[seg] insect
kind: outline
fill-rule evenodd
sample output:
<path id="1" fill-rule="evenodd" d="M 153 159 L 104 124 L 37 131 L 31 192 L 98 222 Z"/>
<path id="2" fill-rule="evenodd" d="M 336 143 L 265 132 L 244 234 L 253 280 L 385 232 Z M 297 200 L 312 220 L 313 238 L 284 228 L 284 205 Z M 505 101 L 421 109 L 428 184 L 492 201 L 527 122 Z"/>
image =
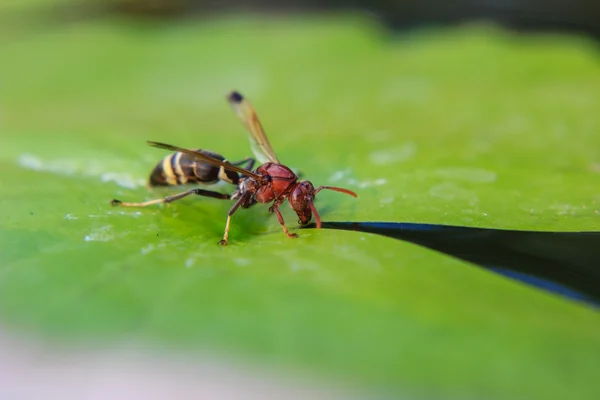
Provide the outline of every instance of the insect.
<path id="1" fill-rule="evenodd" d="M 253 150 L 257 158 L 262 164 L 255 171 L 251 171 L 255 160 L 250 158 L 236 163 L 229 163 L 220 155 L 204 150 L 191 150 L 163 143 L 148 141 L 148 145 L 176 152 L 162 159 L 151 174 L 150 184 L 155 186 L 173 185 L 196 182 L 203 183 L 213 183 L 221 180 L 237 185 L 237 189 L 232 195 L 196 188 L 169 197 L 138 203 L 129 203 L 113 200 L 112 205 L 135 207 L 143 207 L 154 204 L 168 203 L 193 194 L 222 199 L 232 199 L 236 201 L 228 213 L 223 238 L 218 244 L 227 245 L 232 215 L 241 207 L 247 208 L 257 203 L 270 204 L 269 212 L 274 213 L 285 234 L 291 238 L 297 238 L 297 234 L 289 232 L 279 208 L 286 200 L 298 216 L 300 225 L 308 224 L 314 214 L 317 228 L 321 228 L 321 219 L 314 205 L 315 195 L 325 189 L 340 192 L 356 197 L 356 193 L 344 188 L 329 186 L 314 187 L 312 183 L 306 180 L 298 181 L 298 176 L 288 167 L 280 163 L 271 146 L 253 107 L 240 93 L 234 91 L 229 94 L 228 101 L 249 132 Z"/>

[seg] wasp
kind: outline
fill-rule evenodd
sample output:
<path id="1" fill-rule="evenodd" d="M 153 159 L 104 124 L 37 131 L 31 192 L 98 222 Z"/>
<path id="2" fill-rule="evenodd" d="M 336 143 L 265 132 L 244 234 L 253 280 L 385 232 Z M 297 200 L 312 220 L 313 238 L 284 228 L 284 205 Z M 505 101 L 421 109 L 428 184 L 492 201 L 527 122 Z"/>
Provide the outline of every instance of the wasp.
<path id="1" fill-rule="evenodd" d="M 279 208 L 286 200 L 297 215 L 299 225 L 307 225 L 314 215 L 317 228 L 321 229 L 321 220 L 314 204 L 316 194 L 325 189 L 344 193 L 356 198 L 357 194 L 348 189 L 331 186 L 320 186 L 316 188 L 309 180 L 302 180 L 288 167 L 280 163 L 268 139 L 253 107 L 239 92 L 233 91 L 227 97 L 232 108 L 249 132 L 252 149 L 258 161 L 262 163 L 258 168 L 252 170 L 256 159 L 248 158 L 232 164 L 220 155 L 206 150 L 193 150 L 158 142 L 148 141 L 148 145 L 174 152 L 157 164 L 150 177 L 150 186 L 164 186 L 197 183 L 211 184 L 222 180 L 238 186 L 232 195 L 196 188 L 164 198 L 138 203 L 121 202 L 115 199 L 110 203 L 116 206 L 141 207 L 155 204 L 172 202 L 192 194 L 235 201 L 228 213 L 223 237 L 219 244 L 227 246 L 231 219 L 235 212 L 240 208 L 248 208 L 257 203 L 267 204 L 272 203 L 269 208 L 269 213 L 274 213 L 285 234 L 291 238 L 297 238 L 298 234 L 289 232 Z"/>

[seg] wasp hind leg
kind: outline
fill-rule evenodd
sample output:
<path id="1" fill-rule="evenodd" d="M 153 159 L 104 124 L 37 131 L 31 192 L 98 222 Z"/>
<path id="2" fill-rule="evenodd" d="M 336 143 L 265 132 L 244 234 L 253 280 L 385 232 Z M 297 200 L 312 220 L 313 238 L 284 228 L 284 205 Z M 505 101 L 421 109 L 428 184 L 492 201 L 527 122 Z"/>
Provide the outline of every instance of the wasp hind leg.
<path id="1" fill-rule="evenodd" d="M 130 207 L 144 207 L 156 204 L 166 203 L 170 203 L 174 201 L 178 200 L 192 194 L 209 197 L 220 199 L 228 200 L 232 197 L 230 195 L 201 189 L 192 189 L 185 192 L 179 193 L 174 195 L 159 199 L 152 200 L 144 202 L 123 202 L 114 198 L 111 202 L 111 205 L 115 206 Z"/>
<path id="2" fill-rule="evenodd" d="M 247 170 L 252 171 L 254 165 L 256 161 L 254 158 L 247 158 L 236 162 L 230 163 L 233 165 L 241 167 Z"/>

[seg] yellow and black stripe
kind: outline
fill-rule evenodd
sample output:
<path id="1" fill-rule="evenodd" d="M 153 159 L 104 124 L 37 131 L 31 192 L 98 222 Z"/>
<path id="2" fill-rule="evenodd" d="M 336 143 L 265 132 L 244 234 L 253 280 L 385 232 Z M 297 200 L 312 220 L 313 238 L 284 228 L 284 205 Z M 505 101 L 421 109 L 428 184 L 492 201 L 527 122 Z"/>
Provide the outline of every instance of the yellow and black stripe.
<path id="1" fill-rule="evenodd" d="M 150 175 L 149 182 L 149 186 L 173 186 L 198 183 L 205 184 L 213 184 L 219 181 L 225 181 L 235 185 L 239 184 L 240 178 L 238 173 L 227 170 L 224 168 L 197 161 L 197 159 L 189 155 L 179 152 L 175 152 L 162 159 L 155 167 Z M 221 155 L 205 150 L 195 150 L 216 159 L 227 162 Z M 253 160 L 248 159 L 234 165 L 236 165 L 246 162 L 250 169 L 253 162 Z"/>

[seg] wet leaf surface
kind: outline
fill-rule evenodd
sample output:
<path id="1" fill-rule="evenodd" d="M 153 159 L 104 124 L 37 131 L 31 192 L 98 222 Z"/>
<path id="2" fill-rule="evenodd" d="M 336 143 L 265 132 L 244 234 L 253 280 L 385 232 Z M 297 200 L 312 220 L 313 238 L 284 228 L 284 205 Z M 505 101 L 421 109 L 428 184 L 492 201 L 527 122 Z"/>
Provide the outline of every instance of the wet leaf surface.
<path id="1" fill-rule="evenodd" d="M 480 397 L 493 393 L 502 398 L 593 398 L 600 388 L 595 379 L 600 360 L 599 317 L 591 308 L 553 296 L 415 245 L 355 232 L 302 231 L 299 240 L 287 240 L 265 206 L 240 211 L 233 220 L 230 247 L 218 247 L 230 202 L 191 197 L 168 206 L 135 210 L 109 207 L 110 198 L 137 201 L 173 194 L 172 190 L 147 190 L 144 185 L 151 168 L 165 153 L 145 145 L 146 139 L 217 151 L 234 160 L 251 155 L 245 132 L 226 104 L 225 94 L 238 88 L 254 103 L 280 159 L 315 183 L 345 186 L 359 193 L 358 200 L 332 192 L 319 194 L 317 205 L 326 221 L 400 221 L 532 230 L 598 230 L 600 68 L 594 46 L 585 40 L 559 36 L 521 37 L 482 27 L 418 33 L 392 38 L 358 18 L 267 20 L 233 18 L 174 26 L 129 25 L 109 20 L 76 23 L 47 32 L 2 36 L 2 93 L 0 97 L 0 315 L 4 325 L 68 340 L 137 340 L 192 349 L 213 348 L 271 363 L 281 363 L 417 395 Z M 295 231 L 295 217 L 287 208 L 283 215 Z"/>

